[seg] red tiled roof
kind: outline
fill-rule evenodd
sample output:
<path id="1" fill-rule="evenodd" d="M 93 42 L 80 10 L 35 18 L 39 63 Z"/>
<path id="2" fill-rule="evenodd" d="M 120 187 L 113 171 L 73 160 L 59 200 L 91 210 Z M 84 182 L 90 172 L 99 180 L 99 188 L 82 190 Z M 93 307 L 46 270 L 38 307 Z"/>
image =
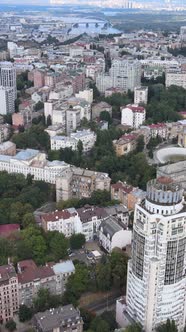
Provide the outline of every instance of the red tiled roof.
<path id="1" fill-rule="evenodd" d="M 112 184 L 111 187 L 116 190 L 121 189 L 127 193 L 130 193 L 133 189 L 133 187 L 131 186 L 125 186 L 123 183 L 119 182 L 115 183 L 117 184 Z"/>
<path id="2" fill-rule="evenodd" d="M 54 275 L 54 273 L 51 267 L 47 266 L 42 266 L 44 267 L 38 267 L 35 269 L 33 268 L 29 268 L 27 269 L 23 272 L 18 274 L 18 279 L 19 283 L 23 284 L 31 282 L 37 279 L 44 279 L 50 277 Z"/>
<path id="3" fill-rule="evenodd" d="M 158 123 L 156 124 L 152 124 L 148 126 L 151 130 L 152 129 L 157 128 L 157 129 L 160 128 L 166 128 L 166 124 L 164 123 Z"/>
<path id="4" fill-rule="evenodd" d="M 20 230 L 20 228 L 19 224 L 3 224 L 5 225 L 0 225 L 0 237 L 6 236 L 12 233 Z"/>
<path id="5" fill-rule="evenodd" d="M 28 268 L 37 269 L 37 267 L 35 263 L 32 259 L 28 259 L 30 260 L 25 260 L 18 262 L 18 266 L 22 271 L 28 269 Z"/>
<path id="6" fill-rule="evenodd" d="M 131 111 L 136 112 L 140 112 L 141 113 L 145 111 L 144 107 L 135 105 L 127 105 L 126 108 L 129 108 Z"/>
<path id="7" fill-rule="evenodd" d="M 72 216 L 76 214 L 72 214 L 67 210 L 63 210 L 61 211 L 55 211 L 47 214 L 43 214 L 42 217 L 43 220 L 47 222 L 51 221 L 55 221 L 61 219 L 68 219 Z"/>

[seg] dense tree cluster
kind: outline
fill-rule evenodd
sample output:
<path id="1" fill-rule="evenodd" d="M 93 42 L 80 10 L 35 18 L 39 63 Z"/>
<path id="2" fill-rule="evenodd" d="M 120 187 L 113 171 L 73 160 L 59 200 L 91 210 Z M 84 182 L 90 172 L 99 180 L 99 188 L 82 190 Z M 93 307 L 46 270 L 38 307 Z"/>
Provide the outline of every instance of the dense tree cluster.
<path id="1" fill-rule="evenodd" d="M 173 121 L 177 121 L 182 118 L 178 112 L 186 108 L 186 96 L 185 89 L 175 86 L 171 86 L 167 89 L 161 84 L 157 84 L 149 86 L 149 101 L 147 107 L 147 123 L 169 122 Z"/>
<path id="2" fill-rule="evenodd" d="M 26 71 L 22 73 L 17 76 L 17 90 L 19 90 L 20 91 L 33 86 L 33 82 L 29 80 L 28 79 L 28 71 Z"/>
<path id="3" fill-rule="evenodd" d="M 44 182 L 40 181 L 32 181 L 32 176 L 28 175 L 26 179 L 22 174 L 9 174 L 5 171 L 0 173 L 0 224 L 11 223 L 19 223 L 23 227 L 27 225 L 29 220 L 33 220 L 33 211 L 40 206 L 45 202 L 50 199 L 52 199 L 53 194 L 52 193 L 51 186 Z"/>
<path id="4" fill-rule="evenodd" d="M 82 294 L 88 291 L 107 291 L 113 289 L 124 289 L 126 284 L 127 270 L 127 265 L 128 257 L 122 252 L 117 250 L 112 252 L 109 257 L 103 256 L 102 261 L 94 267 L 90 266 L 88 267 L 83 263 L 77 263 L 75 273 L 71 275 L 66 286 L 66 291 L 64 295 L 64 300 L 68 303 L 72 303 L 77 306 L 78 301 Z"/>
<path id="5" fill-rule="evenodd" d="M 19 149 L 34 148 L 32 149 L 48 150 L 50 146 L 50 139 L 48 134 L 44 131 L 45 127 L 40 123 L 38 124 L 33 124 L 31 128 L 28 129 L 23 132 L 18 133 L 13 135 L 12 140 L 16 145 L 17 148 Z"/>

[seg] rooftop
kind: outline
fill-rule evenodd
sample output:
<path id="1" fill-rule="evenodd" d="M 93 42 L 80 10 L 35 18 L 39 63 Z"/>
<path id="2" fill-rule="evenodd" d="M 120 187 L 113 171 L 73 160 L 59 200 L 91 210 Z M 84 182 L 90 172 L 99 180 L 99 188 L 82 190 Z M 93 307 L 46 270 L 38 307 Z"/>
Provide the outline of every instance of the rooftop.
<path id="1" fill-rule="evenodd" d="M 40 153 L 39 150 L 29 149 L 25 149 L 27 150 L 23 150 L 17 153 L 16 156 L 12 157 L 15 159 L 22 160 L 29 160 L 35 157 Z"/>
<path id="2" fill-rule="evenodd" d="M 61 220 L 65 219 L 69 219 L 71 217 L 76 215 L 76 213 L 72 213 L 72 215 L 68 210 L 64 210 L 60 211 L 56 210 L 56 211 L 46 214 L 44 214 L 42 215 L 42 219 L 47 222 L 53 222 L 63 219 Z"/>
<path id="3" fill-rule="evenodd" d="M 64 327 L 64 328 L 70 323 L 75 323 L 81 320 L 81 318 L 79 312 L 73 307 L 74 306 L 70 304 L 65 306 L 56 308 L 55 309 L 53 308 L 44 312 L 39 313 L 35 314 L 34 318 L 37 323 L 37 324 L 43 332 L 47 332 L 53 330 L 54 330 L 60 327 Z"/>
<path id="4" fill-rule="evenodd" d="M 114 234 L 122 230 L 123 228 L 116 222 L 115 218 L 109 216 L 109 217 L 101 222 L 100 228 L 103 228 L 103 233 L 106 237 L 109 233 L 111 239 L 114 235 Z"/>
<path id="5" fill-rule="evenodd" d="M 52 268 L 55 274 L 62 273 L 67 273 L 74 272 L 75 270 L 75 268 L 73 262 L 70 260 L 68 260 L 61 263 L 58 263 L 52 266 Z"/>

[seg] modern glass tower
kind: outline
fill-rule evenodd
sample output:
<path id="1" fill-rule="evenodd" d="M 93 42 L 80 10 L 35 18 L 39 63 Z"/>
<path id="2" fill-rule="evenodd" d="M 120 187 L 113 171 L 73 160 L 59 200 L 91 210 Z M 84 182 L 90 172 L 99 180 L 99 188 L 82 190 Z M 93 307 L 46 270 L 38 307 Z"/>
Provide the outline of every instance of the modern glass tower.
<path id="1" fill-rule="evenodd" d="M 155 180 L 149 181 L 147 185 L 147 193 L 145 201 L 140 205 L 136 205 L 134 219 L 132 250 L 132 257 L 128 264 L 127 292 L 126 301 L 126 311 L 135 321 L 140 322 L 146 332 L 151 332 L 159 324 L 166 322 L 167 318 L 174 319 L 178 327 L 181 332 L 185 324 L 186 306 L 186 279 L 185 275 L 186 259 L 186 208 L 183 197 L 183 189 L 171 179 L 166 177 L 162 177 Z"/>

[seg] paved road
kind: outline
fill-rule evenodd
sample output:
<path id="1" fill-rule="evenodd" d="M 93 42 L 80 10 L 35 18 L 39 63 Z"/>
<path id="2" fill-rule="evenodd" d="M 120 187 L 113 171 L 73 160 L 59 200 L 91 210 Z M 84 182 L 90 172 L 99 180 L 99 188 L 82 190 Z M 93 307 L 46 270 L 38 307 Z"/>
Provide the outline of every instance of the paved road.
<path id="1" fill-rule="evenodd" d="M 90 304 L 86 306 L 85 307 L 90 310 L 95 312 L 96 313 L 100 312 L 101 311 L 111 310 L 115 309 L 116 300 L 122 295 L 117 294 L 110 296 L 106 297 L 108 298 L 100 299 L 102 300 Z"/>

